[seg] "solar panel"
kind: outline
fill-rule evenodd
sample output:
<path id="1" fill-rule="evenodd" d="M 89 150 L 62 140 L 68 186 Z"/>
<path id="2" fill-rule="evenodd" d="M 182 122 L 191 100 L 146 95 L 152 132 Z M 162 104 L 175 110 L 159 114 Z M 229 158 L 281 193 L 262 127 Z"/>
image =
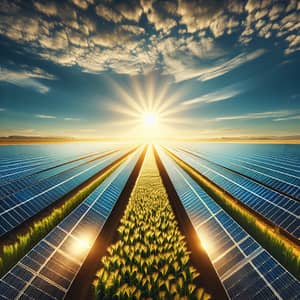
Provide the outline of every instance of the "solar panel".
<path id="1" fill-rule="evenodd" d="M 300 203 L 297 201 L 281 194 L 275 191 L 237 174 L 200 158 L 179 150 L 172 150 L 176 155 L 215 183 L 234 197 L 262 215 L 267 219 L 288 232 L 296 238 L 300 238 Z"/>
<path id="2" fill-rule="evenodd" d="M 206 194 L 202 188 L 184 171 L 160 149 L 158 149 L 160 157 L 163 163 L 179 197 L 204 247 L 228 294 L 231 299 L 298 299 L 300 296 L 300 282 L 281 265 L 265 250 L 237 223 L 220 207 L 216 204 L 212 198 Z"/>
<path id="3" fill-rule="evenodd" d="M 91 247 L 104 225 L 122 191 L 134 167 L 141 152 L 141 148 L 133 154 L 107 178 L 87 197 L 85 201 L 72 212 L 25 256 L 5 275 L 0 279 L 0 295 L 5 299 L 12 299 L 16 298 L 25 299 L 63 299 L 89 251 Z"/>
<path id="4" fill-rule="evenodd" d="M 123 150 L 88 164 L 86 164 L 63 173 L 46 179 L 36 186 L 30 187 L 6 198 L 0 202 L 0 236 L 8 232 L 26 220 L 39 212 L 60 198 L 97 173 L 122 156 L 127 151 Z"/>
<path id="5" fill-rule="evenodd" d="M 219 164 L 234 171 L 258 181 L 272 188 L 288 195 L 300 199 L 300 171 L 298 172 L 289 168 L 279 168 L 276 164 L 276 160 L 273 160 L 274 165 L 268 165 L 261 162 L 251 159 L 236 157 L 231 154 L 217 153 L 219 154 L 203 152 L 203 153 L 198 150 L 195 150 L 195 154 L 199 155 L 206 159 Z"/>
<path id="6" fill-rule="evenodd" d="M 14 194 L 23 189 L 27 188 L 36 184 L 42 184 L 42 180 L 58 174 L 71 169 L 89 161 L 89 160 L 93 159 L 96 154 L 101 155 L 99 153 L 94 154 L 80 158 L 75 161 L 67 161 L 62 164 L 57 165 L 57 161 L 54 165 L 53 163 L 47 165 L 47 168 L 43 167 L 43 170 L 35 171 L 34 173 L 26 176 L 24 176 L 15 180 L 10 180 L 4 184 L 0 185 L 0 200 L 12 194 Z M 102 152 L 102 155 L 106 154 L 106 152 Z"/>

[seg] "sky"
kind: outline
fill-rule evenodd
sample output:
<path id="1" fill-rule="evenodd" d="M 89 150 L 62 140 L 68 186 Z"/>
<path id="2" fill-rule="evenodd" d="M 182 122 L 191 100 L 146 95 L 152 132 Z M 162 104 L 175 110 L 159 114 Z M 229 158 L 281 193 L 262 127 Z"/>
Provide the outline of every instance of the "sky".
<path id="1" fill-rule="evenodd" d="M 129 138 L 147 136 L 186 138 L 293 136 L 300 135 L 300 1 L 275 1 L 267 0 L 231 1 L 219 0 L 203 1 L 184 0 L 172 1 L 136 0 L 119 1 L 115 0 L 71 0 L 67 1 L 17 0 L 0 0 L 0 136 L 21 135 L 36 136 L 91 137 L 109 138 L 114 137 Z M 146 126 L 145 120 L 150 113 L 155 119 L 155 126 Z"/>

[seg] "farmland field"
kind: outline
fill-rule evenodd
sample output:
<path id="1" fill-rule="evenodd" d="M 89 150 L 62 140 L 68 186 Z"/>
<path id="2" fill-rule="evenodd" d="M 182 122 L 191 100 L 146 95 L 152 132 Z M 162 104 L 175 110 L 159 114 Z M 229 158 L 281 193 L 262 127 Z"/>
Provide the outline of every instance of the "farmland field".
<path id="1" fill-rule="evenodd" d="M 212 143 L 187 143 L 139 144 L 86 142 L 75 143 L 32 145 L 12 145 L 0 147 L 0 299 L 103 299 L 300 299 L 300 145 L 284 145 Z"/>

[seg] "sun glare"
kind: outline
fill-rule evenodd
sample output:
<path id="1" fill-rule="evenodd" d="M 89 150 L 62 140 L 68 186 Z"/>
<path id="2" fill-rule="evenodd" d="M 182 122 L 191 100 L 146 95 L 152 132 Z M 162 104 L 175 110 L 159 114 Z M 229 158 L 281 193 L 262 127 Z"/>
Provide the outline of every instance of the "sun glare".
<path id="1" fill-rule="evenodd" d="M 154 113 L 145 113 L 143 118 L 144 120 L 144 125 L 148 127 L 153 127 L 157 125 L 157 115 Z"/>
<path id="2" fill-rule="evenodd" d="M 129 84 L 130 89 L 114 81 L 110 81 L 119 101 L 112 101 L 109 106 L 111 110 L 124 116 L 120 120 L 116 120 L 115 125 L 117 129 L 120 125 L 128 128 L 123 131 L 124 136 L 134 138 L 140 141 L 155 141 L 169 135 L 170 132 L 174 133 L 175 124 L 180 124 L 184 122 L 179 113 L 187 109 L 188 106 L 178 105 L 183 90 L 172 90 L 167 82 L 162 81 L 158 82 L 155 75 L 149 75 L 146 80 L 133 79 Z"/>
<path id="3" fill-rule="evenodd" d="M 86 234 L 79 237 L 73 238 L 72 243 L 71 242 L 69 251 L 73 256 L 79 255 L 79 256 L 87 252 L 92 246 L 92 241 L 89 235 L 87 234 Z"/>

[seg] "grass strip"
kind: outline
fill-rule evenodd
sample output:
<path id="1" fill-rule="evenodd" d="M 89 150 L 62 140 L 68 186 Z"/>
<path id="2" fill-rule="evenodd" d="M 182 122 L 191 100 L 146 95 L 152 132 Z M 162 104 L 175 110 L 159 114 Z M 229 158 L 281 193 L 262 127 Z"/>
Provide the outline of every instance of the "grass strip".
<path id="1" fill-rule="evenodd" d="M 190 174 L 192 178 L 196 180 L 209 195 L 226 211 L 252 236 L 285 267 L 289 271 L 297 278 L 300 279 L 300 250 L 298 245 L 297 245 L 279 232 L 278 228 L 272 226 L 260 219 L 248 209 L 241 206 L 238 200 L 222 190 L 222 189 L 189 165 L 179 158 L 169 150 L 165 149 L 166 153 L 181 167 Z"/>
<path id="2" fill-rule="evenodd" d="M 24 233 L 17 235 L 14 241 L 3 245 L 0 254 L 0 276 L 4 275 L 11 267 L 15 264 L 36 244 L 44 237 L 59 223 L 90 194 L 98 187 L 101 182 L 105 180 L 125 159 L 127 157 L 124 157 L 120 160 L 118 160 L 114 163 L 105 171 L 103 173 L 73 195 L 69 197 L 58 207 L 54 208 L 45 216 L 38 220 L 33 222 Z"/>
<path id="3" fill-rule="evenodd" d="M 102 267 L 96 274 L 97 279 L 93 282 L 96 299 L 210 299 L 209 295 L 203 289 L 196 286 L 194 282 L 199 275 L 195 268 L 189 264 L 190 254 L 187 249 L 185 239 L 180 232 L 165 189 L 159 174 L 152 148 L 148 149 L 141 171 L 131 195 L 123 217 L 118 228 L 119 240 L 108 248 L 108 255 L 102 258 Z"/>

